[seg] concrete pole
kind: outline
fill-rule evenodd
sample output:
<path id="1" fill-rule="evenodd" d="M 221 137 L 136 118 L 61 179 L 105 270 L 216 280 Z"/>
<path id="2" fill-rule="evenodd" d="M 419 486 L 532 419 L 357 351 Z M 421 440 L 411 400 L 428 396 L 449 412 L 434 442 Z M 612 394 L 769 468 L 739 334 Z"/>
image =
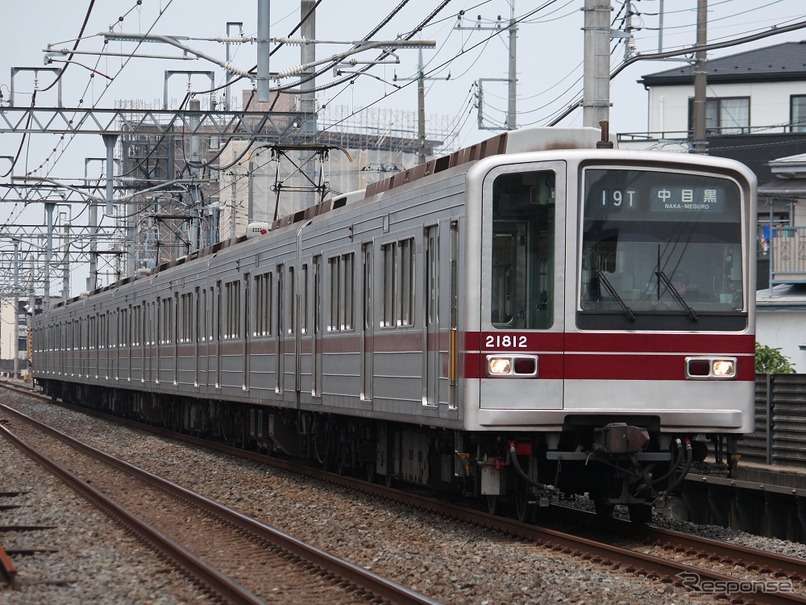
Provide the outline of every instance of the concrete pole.
<path id="1" fill-rule="evenodd" d="M 317 139 L 317 116 L 315 112 L 315 78 L 310 77 L 315 68 L 301 74 L 302 81 L 300 88 L 302 92 L 300 100 L 303 117 L 301 128 L 301 135 L 304 143 L 315 144 Z M 302 37 L 308 40 L 316 40 L 316 23 L 315 0 L 301 0 L 301 18 L 305 19 L 301 29 Z M 303 188 L 317 182 L 314 152 L 306 150 L 300 152 L 299 157 L 300 164 L 303 175 Z M 309 43 L 301 45 L 301 65 L 313 64 L 316 60 L 316 51 L 315 44 Z M 314 191 L 303 191 L 300 210 L 313 206 L 318 201 Z"/>
<path id="2" fill-rule="evenodd" d="M 62 300 L 66 303 L 70 296 L 70 273 L 69 268 L 70 258 L 69 254 L 70 230 L 70 222 L 66 222 L 64 226 L 65 242 L 65 247 L 63 261 L 63 289 Z"/>
<path id="3" fill-rule="evenodd" d="M 258 21 L 257 64 L 257 74 L 256 85 L 257 101 L 265 103 L 269 102 L 269 93 L 270 76 L 269 59 L 270 45 L 269 41 L 270 35 L 270 0 L 258 0 Z"/>
<path id="4" fill-rule="evenodd" d="M 508 50 L 509 58 L 508 87 L 508 101 L 507 124 L 507 130 L 517 130 L 516 94 L 517 96 L 517 72 L 516 68 L 517 58 L 517 50 L 516 46 L 517 34 L 514 0 L 511 0 L 510 5 L 509 36 L 509 46 Z"/>
<path id="5" fill-rule="evenodd" d="M 695 54 L 694 81 L 693 122 L 693 131 L 692 152 L 700 154 L 708 154 L 708 143 L 706 139 L 706 116 L 707 94 L 707 65 L 706 50 L 697 50 Z M 697 11 L 697 48 L 707 45 L 707 0 L 698 0 Z"/>
<path id="6" fill-rule="evenodd" d="M 43 284 L 44 282 L 43 306 L 46 311 L 49 307 L 50 285 L 50 265 L 53 252 L 53 233 L 54 227 L 53 218 L 53 214 L 55 207 L 55 203 L 47 202 L 45 204 L 47 232 L 46 235 Z M 33 269 L 32 271 L 32 281 L 33 279 Z"/>
<path id="7" fill-rule="evenodd" d="M 610 18 L 611 8 L 609 0 L 585 0 L 584 11 L 584 42 L 583 127 L 599 127 L 600 122 L 609 121 L 610 91 L 610 54 L 609 50 L 610 34 Z"/>
<path id="8" fill-rule="evenodd" d="M 13 377 L 16 379 L 19 375 L 19 301 L 20 297 L 19 276 L 20 259 L 19 254 L 19 241 L 15 239 L 13 242 L 14 246 L 14 287 L 13 306 L 14 318 L 12 323 L 13 339 Z"/>
<path id="9" fill-rule="evenodd" d="M 201 161 L 201 136 L 198 131 L 201 122 L 200 105 L 200 99 L 190 99 L 190 124 L 193 131 L 190 142 L 190 158 L 192 165 L 191 172 L 194 182 L 191 190 L 192 204 L 190 211 L 190 239 L 188 253 L 199 250 L 201 237 L 200 233 L 202 220 L 200 184 L 199 180 L 203 171 L 197 166 Z"/>
<path id="10" fill-rule="evenodd" d="M 418 106 L 418 164 L 425 164 L 426 160 L 425 145 L 425 104 L 424 97 L 425 93 L 424 86 L 424 67 L 422 51 L 420 48 L 418 58 L 418 76 L 417 80 Z"/>
<path id="11" fill-rule="evenodd" d="M 112 218 L 114 214 L 113 202 L 114 192 L 114 150 L 117 139 L 117 135 L 113 135 L 103 134 L 102 136 L 106 149 L 106 167 L 107 171 L 106 188 L 106 215 Z"/>
<path id="12" fill-rule="evenodd" d="M 97 241 L 98 221 L 98 210 L 96 202 L 92 199 L 88 202 L 89 206 L 89 230 L 90 234 L 89 275 L 86 281 L 86 291 L 91 292 L 97 288 L 98 278 L 98 271 L 97 267 L 98 261 L 98 245 Z M 85 167 L 84 171 L 85 177 L 85 183 L 89 183 L 88 174 L 88 166 L 89 162 L 97 158 L 85 158 Z"/>

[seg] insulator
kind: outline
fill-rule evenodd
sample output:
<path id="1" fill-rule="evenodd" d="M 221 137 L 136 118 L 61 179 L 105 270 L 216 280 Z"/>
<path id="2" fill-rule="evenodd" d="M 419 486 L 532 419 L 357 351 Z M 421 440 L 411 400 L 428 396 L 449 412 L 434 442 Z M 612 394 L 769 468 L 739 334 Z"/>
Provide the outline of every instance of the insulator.
<path id="1" fill-rule="evenodd" d="M 275 43 L 288 45 L 293 46 L 301 46 L 309 43 L 308 39 L 304 37 L 300 38 L 274 38 Z"/>
<path id="2" fill-rule="evenodd" d="M 249 71 L 241 68 L 234 64 L 230 62 L 226 62 L 224 65 L 224 69 L 232 73 L 242 76 L 249 77 Z"/>
<path id="3" fill-rule="evenodd" d="M 298 74 L 305 70 L 303 65 L 298 65 L 281 71 L 277 75 L 278 78 L 286 77 Z"/>
<path id="4" fill-rule="evenodd" d="M 215 41 L 225 43 L 233 43 L 240 44 L 254 41 L 254 38 L 248 37 L 241 35 L 227 35 L 225 36 L 219 36 L 214 39 Z"/>

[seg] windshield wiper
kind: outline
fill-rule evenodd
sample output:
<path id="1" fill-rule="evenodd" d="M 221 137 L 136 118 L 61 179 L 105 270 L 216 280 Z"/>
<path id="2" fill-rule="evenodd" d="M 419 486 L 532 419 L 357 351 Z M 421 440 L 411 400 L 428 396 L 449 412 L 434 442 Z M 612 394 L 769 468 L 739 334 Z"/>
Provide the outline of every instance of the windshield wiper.
<path id="1" fill-rule="evenodd" d="M 632 322 L 637 318 L 631 308 L 626 304 L 605 275 L 603 271 L 599 270 L 596 274 L 601 284 L 603 284 L 608 292 L 624 311 L 628 320 Z"/>
<path id="2" fill-rule="evenodd" d="M 670 280 L 663 271 L 656 271 L 655 274 L 664 285 L 678 304 L 686 311 L 690 319 L 695 322 L 698 321 L 698 316 L 692 307 L 686 302 Z"/>

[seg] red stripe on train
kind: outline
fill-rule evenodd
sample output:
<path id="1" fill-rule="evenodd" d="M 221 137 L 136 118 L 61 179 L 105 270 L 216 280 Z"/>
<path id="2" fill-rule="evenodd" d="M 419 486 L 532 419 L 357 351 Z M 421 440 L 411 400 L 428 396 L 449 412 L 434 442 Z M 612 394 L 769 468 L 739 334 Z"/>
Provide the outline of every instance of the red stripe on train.
<path id="1" fill-rule="evenodd" d="M 737 381 L 755 381 L 754 351 L 755 341 L 751 335 L 685 334 L 533 333 L 465 333 L 466 353 L 464 367 L 466 377 L 472 379 L 486 377 L 485 361 L 488 354 L 495 353 L 538 355 L 538 376 L 534 379 L 578 380 L 685 380 L 685 358 L 689 356 L 729 356 L 737 358 Z"/>

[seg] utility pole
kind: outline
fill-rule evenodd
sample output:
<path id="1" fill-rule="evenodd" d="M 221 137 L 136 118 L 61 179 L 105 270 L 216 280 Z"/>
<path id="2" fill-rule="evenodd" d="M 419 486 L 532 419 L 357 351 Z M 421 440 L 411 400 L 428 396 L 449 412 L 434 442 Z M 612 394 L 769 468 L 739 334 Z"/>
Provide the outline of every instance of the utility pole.
<path id="1" fill-rule="evenodd" d="M 693 122 L 693 132 L 692 149 L 693 153 L 702 154 L 708 154 L 708 143 L 706 139 L 707 74 L 707 64 L 706 51 L 699 49 L 707 44 L 707 0 L 698 0 L 697 11 L 697 40 L 696 45 L 698 49 L 695 54 L 694 79 Z"/>
<path id="2" fill-rule="evenodd" d="M 257 53 L 257 77 L 256 79 L 257 101 L 265 103 L 269 102 L 269 95 L 270 73 L 269 63 L 270 41 L 270 0 L 258 0 L 258 30 Z M 230 91 L 228 87 L 227 94 L 229 95 Z"/>
<path id="3" fill-rule="evenodd" d="M 610 92 L 610 53 L 609 49 L 610 37 L 610 0 L 585 0 L 584 11 L 584 28 L 583 113 L 583 127 L 599 127 L 600 123 L 609 120 Z"/>
<path id="4" fill-rule="evenodd" d="M 425 131 L 425 80 L 433 80 L 450 79 L 450 74 L 444 78 L 426 78 L 424 74 L 424 63 L 421 48 L 418 54 L 418 69 L 416 78 L 399 78 L 395 73 L 394 81 L 406 81 L 417 80 L 418 108 L 418 164 L 423 164 L 427 161 L 425 149 L 426 134 Z"/>
<path id="5" fill-rule="evenodd" d="M 19 374 L 19 319 L 20 311 L 19 307 L 20 291 L 19 276 L 20 260 L 19 247 L 20 241 L 14 237 L 13 241 L 14 249 L 14 292 L 13 299 L 14 319 L 12 323 L 13 337 L 13 358 L 14 362 L 13 367 L 13 376 L 15 380 Z"/>
<path id="6" fill-rule="evenodd" d="M 515 13 L 514 0 L 510 0 L 510 16 L 508 24 L 509 35 L 508 46 L 508 108 L 504 130 L 513 130 L 517 128 L 517 111 L 516 106 L 517 84 L 517 52 L 516 48 L 517 32 Z M 476 24 L 469 26 L 462 25 L 464 12 L 460 12 L 455 30 L 500 30 L 502 26 L 502 19 L 499 14 L 495 23 L 491 25 L 482 25 L 481 16 L 477 16 Z M 481 123 L 481 104 L 479 110 L 479 123 Z"/>
<path id="7" fill-rule="evenodd" d="M 300 132 L 302 139 L 305 143 L 312 144 L 316 143 L 318 126 L 315 108 L 315 80 L 313 76 L 316 67 L 311 67 L 309 71 L 302 72 L 300 87 L 301 91 L 300 100 L 303 117 Z M 316 40 L 316 21 L 315 0 L 301 0 L 301 17 L 304 21 L 301 28 L 302 38 L 312 41 Z M 302 176 L 304 180 L 303 186 L 316 183 L 316 171 L 315 152 L 311 150 L 303 150 L 298 153 Z M 314 64 L 316 60 L 316 48 L 314 42 L 301 45 L 300 56 L 302 65 Z M 302 191 L 302 209 L 313 206 L 317 201 L 315 191 Z"/>

